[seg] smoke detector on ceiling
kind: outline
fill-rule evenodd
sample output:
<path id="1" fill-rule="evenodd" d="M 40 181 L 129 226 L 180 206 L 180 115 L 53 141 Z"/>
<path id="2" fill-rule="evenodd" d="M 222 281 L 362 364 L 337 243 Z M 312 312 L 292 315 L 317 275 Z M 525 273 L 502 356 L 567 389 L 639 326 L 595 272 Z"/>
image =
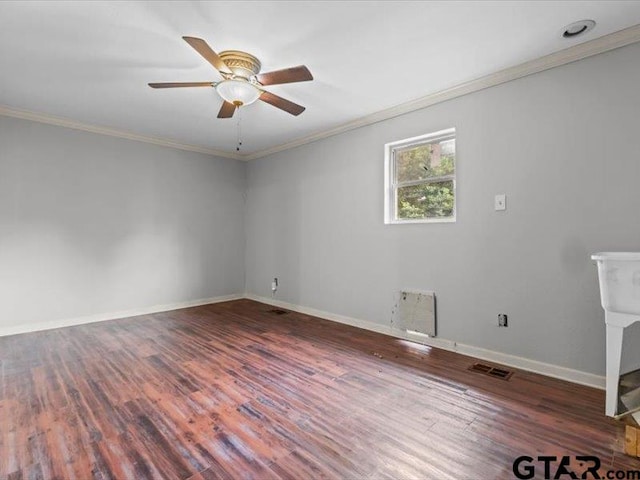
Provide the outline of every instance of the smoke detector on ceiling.
<path id="1" fill-rule="evenodd" d="M 595 27 L 596 22 L 592 20 L 581 20 L 572 23 L 564 27 L 562 35 L 565 38 L 573 38 L 581 35 L 589 31 Z"/>

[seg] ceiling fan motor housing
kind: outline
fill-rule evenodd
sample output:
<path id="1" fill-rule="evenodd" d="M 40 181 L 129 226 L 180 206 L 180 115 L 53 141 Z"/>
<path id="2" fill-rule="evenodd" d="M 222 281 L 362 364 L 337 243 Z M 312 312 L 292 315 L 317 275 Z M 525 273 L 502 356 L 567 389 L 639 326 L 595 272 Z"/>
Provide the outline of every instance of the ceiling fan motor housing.
<path id="1" fill-rule="evenodd" d="M 254 56 L 245 52 L 234 50 L 221 51 L 219 56 L 234 74 L 234 75 L 248 80 L 249 79 L 260 72 L 261 66 L 261 62 Z"/>

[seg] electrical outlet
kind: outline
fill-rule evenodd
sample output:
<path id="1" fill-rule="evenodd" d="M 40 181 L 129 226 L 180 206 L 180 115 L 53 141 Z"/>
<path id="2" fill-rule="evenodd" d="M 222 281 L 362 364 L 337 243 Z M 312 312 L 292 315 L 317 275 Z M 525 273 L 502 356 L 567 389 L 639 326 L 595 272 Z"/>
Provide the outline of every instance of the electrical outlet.
<path id="1" fill-rule="evenodd" d="M 271 289 L 274 294 L 277 290 L 278 286 L 278 278 L 276 277 L 275 276 L 271 284 Z"/>
<path id="2" fill-rule="evenodd" d="M 498 326 L 501 327 L 508 327 L 508 318 L 507 314 L 498 314 Z"/>

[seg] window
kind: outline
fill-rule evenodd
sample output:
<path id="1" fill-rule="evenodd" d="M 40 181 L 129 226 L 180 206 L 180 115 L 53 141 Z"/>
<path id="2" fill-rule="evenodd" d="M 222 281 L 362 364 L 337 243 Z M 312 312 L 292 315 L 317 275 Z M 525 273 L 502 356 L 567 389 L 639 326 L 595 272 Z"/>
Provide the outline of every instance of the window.
<path id="1" fill-rule="evenodd" d="M 455 129 L 453 128 L 430 134 L 385 144 L 385 223 L 454 222 L 456 217 L 455 191 L 456 187 L 455 172 L 456 157 L 455 152 Z"/>

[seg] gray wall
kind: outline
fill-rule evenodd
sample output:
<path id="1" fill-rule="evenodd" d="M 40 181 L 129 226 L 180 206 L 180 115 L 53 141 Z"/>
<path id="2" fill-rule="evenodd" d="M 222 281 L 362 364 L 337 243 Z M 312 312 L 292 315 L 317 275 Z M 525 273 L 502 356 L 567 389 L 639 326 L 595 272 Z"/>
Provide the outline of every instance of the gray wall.
<path id="1" fill-rule="evenodd" d="M 292 303 L 388 325 L 396 292 L 407 287 L 438 292 L 439 337 L 597 374 L 604 373 L 604 322 L 599 302 L 596 270 L 588 256 L 599 250 L 640 250 L 640 154 L 637 116 L 640 109 L 640 45 L 637 44 L 255 161 L 249 164 L 0 116 L 0 329 L 187 301 L 243 292 L 269 297 L 272 276 L 281 279 L 277 298 Z M 383 225 L 383 143 L 451 127 L 458 128 L 458 220 L 456 224 Z M 493 195 L 507 193 L 507 212 L 493 211 Z M 495 326 L 498 311 L 510 314 L 510 328 L 500 329 Z M 635 327 L 626 342 L 627 353 L 640 337 L 640 328 Z M 628 356 L 627 369 L 640 365 L 640 359 Z"/>
<path id="2" fill-rule="evenodd" d="M 637 114 L 640 110 L 640 45 L 636 44 L 291 150 L 251 162 L 247 171 L 248 193 L 246 215 L 246 286 L 249 293 L 270 297 L 270 279 L 276 275 L 281 280 L 277 298 L 300 305 L 388 325 L 395 293 L 404 288 L 435 290 L 438 296 L 439 337 L 597 374 L 604 373 L 605 333 L 595 268 L 588 256 L 601 250 L 638 250 L 640 246 L 640 133 Z M 383 225 L 383 147 L 384 143 L 448 128 L 457 127 L 458 177 L 458 220 L 456 224 Z M 493 211 L 493 195 L 506 192 L 508 211 Z M 498 312 L 509 313 L 510 327 L 500 329 L 496 326 Z"/>
<path id="3" fill-rule="evenodd" d="M 0 306 L 0 329 L 112 312 L 240 293 L 244 291 L 244 209 L 245 165 L 240 162 L 0 116 Z"/>

